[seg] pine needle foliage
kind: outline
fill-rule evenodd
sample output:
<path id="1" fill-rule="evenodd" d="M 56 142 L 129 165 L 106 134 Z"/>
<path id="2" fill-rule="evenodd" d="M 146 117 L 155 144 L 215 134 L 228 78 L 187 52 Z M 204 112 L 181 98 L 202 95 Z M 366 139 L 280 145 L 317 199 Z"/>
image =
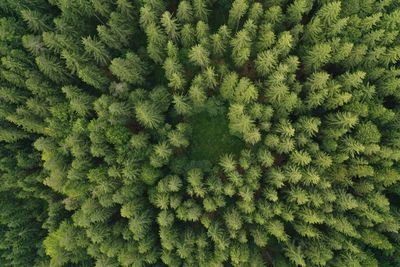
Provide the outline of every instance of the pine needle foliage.
<path id="1" fill-rule="evenodd" d="M 400 266 L 400 122 L 400 2 L 396 0 L 262 0 L 140 0 L 1 0 L 0 5 L 0 266 L 42 267 L 83 266 L 201 266 L 277 266 Z"/>

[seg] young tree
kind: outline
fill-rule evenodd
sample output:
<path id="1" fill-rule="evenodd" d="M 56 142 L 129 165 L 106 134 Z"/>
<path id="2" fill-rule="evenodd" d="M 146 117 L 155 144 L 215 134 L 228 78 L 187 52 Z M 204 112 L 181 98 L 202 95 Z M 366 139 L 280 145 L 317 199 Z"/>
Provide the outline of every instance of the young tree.
<path id="1" fill-rule="evenodd" d="M 242 66 L 249 58 L 250 56 L 250 50 L 251 40 L 249 34 L 246 30 L 242 29 L 244 30 L 239 31 L 236 35 L 232 40 L 231 42 L 232 50 L 232 57 L 235 64 L 238 67 Z"/>
<path id="2" fill-rule="evenodd" d="M 268 50 L 266 51 L 261 53 L 257 55 L 257 58 L 255 62 L 257 71 L 261 74 L 261 75 L 266 76 L 271 72 L 277 63 L 276 56 L 272 51 Z"/>
<path id="3" fill-rule="evenodd" d="M 190 2 L 188 1 L 180 1 L 178 6 L 177 15 L 177 19 L 182 23 L 188 23 L 192 21 L 193 19 L 193 8 Z"/>
<path id="4" fill-rule="evenodd" d="M 239 25 L 240 20 L 246 13 L 249 6 L 248 1 L 246 0 L 235 0 L 232 5 L 231 9 L 229 11 L 228 25 L 229 25 L 231 29 L 237 30 Z"/>
<path id="5" fill-rule="evenodd" d="M 178 34 L 179 30 L 177 22 L 175 18 L 173 18 L 170 12 L 166 11 L 162 16 L 161 19 L 161 23 L 165 30 L 169 38 L 175 40 L 179 37 Z"/>
<path id="6" fill-rule="evenodd" d="M 134 53 L 130 52 L 126 54 L 125 58 L 116 58 L 112 60 L 110 67 L 110 71 L 115 75 L 121 80 L 132 84 L 137 85 L 143 84 L 145 80 L 144 77 L 146 73 L 146 69 L 142 60 Z"/>
<path id="7" fill-rule="evenodd" d="M 209 57 L 209 53 L 202 45 L 198 44 L 198 45 L 193 46 L 190 51 L 188 57 L 189 55 L 189 60 L 194 64 L 200 67 L 205 67 L 209 65 L 210 61 Z"/>
<path id="8" fill-rule="evenodd" d="M 68 75 L 65 70 L 60 61 L 53 57 L 44 56 L 40 56 L 36 57 L 36 63 L 39 69 L 48 77 L 55 82 L 58 83 L 66 82 L 69 78 Z"/>
<path id="9" fill-rule="evenodd" d="M 147 101 L 143 102 L 140 102 L 135 105 L 135 109 L 136 117 L 141 124 L 146 127 L 151 128 L 155 128 L 159 126 L 163 121 L 163 116 L 160 114 L 158 109 L 151 102 Z"/>
<path id="10" fill-rule="evenodd" d="M 93 38 L 89 36 L 85 38 L 82 38 L 82 42 L 85 48 L 86 52 L 94 58 L 98 64 L 102 65 L 106 65 L 110 62 L 111 58 L 104 44 L 95 38 Z"/>
<path id="11" fill-rule="evenodd" d="M 38 33 L 43 32 L 47 30 L 52 30 L 52 27 L 50 21 L 51 17 L 47 15 L 37 12 L 39 11 L 33 10 L 28 10 L 30 9 L 26 10 L 22 10 L 21 12 L 21 16 L 31 30 Z"/>

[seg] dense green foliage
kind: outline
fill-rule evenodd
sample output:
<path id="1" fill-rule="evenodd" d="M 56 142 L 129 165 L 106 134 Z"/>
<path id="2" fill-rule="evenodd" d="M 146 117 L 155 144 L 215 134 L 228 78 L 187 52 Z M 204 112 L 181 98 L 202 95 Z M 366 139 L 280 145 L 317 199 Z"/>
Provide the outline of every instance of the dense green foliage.
<path id="1" fill-rule="evenodd" d="M 348 267 L 400 266 L 400 1 L 396 0 L 169 0 L 0 0 L 0 266 L 95 266 L 99 267 L 138 266 L 340 266 Z"/>

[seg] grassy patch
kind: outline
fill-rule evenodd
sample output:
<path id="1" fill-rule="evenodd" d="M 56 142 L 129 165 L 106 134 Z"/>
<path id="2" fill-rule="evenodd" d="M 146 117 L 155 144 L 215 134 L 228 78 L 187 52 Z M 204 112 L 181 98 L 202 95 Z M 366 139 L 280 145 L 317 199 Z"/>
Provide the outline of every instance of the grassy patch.
<path id="1" fill-rule="evenodd" d="M 221 156 L 226 153 L 239 154 L 244 145 L 244 143 L 237 137 L 233 136 L 229 133 L 228 122 L 225 114 L 220 114 L 213 116 L 206 112 L 203 112 L 196 114 L 191 118 L 190 122 L 192 126 L 192 134 L 190 142 L 190 159 L 198 161 L 209 161 L 216 164 Z"/>

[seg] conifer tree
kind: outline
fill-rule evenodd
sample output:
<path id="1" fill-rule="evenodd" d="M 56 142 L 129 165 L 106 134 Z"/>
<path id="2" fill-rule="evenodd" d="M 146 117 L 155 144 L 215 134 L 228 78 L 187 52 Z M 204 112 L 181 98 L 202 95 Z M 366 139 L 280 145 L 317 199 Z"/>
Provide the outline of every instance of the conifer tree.
<path id="1" fill-rule="evenodd" d="M 396 1 L 318 0 L 219 1 L 197 0 L 174 1 L 92 0 L 2 0 L 0 7 L 0 266 L 370 266 L 400 266 L 399 247 L 399 198 L 400 127 L 399 120 L 400 4 Z"/>

